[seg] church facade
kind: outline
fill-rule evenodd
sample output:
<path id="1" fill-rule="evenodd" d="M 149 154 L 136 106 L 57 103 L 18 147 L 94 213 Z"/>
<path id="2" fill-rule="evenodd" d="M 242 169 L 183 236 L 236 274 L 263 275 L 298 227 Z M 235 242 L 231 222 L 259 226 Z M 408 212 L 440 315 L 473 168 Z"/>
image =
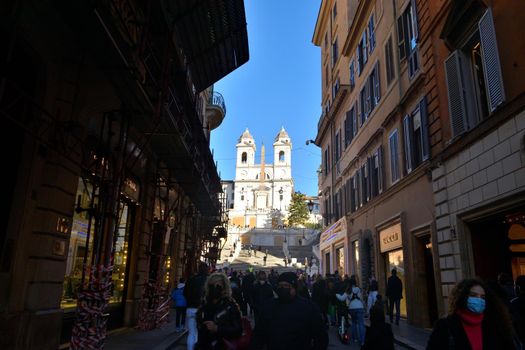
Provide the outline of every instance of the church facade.
<path id="1" fill-rule="evenodd" d="M 256 142 L 247 128 L 240 137 L 236 146 L 236 169 L 234 181 L 222 181 L 223 190 L 227 195 L 228 201 L 229 223 L 231 227 L 240 229 L 255 228 L 274 228 L 284 225 L 294 188 L 291 169 L 291 156 L 292 144 L 288 134 L 283 127 L 274 139 L 273 148 L 274 164 L 265 163 L 265 145 L 261 146 L 260 163 L 256 165 Z"/>

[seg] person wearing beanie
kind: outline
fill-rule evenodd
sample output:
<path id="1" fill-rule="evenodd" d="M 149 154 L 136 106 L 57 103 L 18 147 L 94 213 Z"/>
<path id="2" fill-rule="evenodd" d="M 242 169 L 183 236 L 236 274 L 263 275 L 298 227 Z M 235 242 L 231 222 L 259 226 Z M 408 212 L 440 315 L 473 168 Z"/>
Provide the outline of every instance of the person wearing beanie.
<path id="1" fill-rule="evenodd" d="M 278 276 L 278 282 L 276 292 L 279 298 L 270 300 L 262 309 L 258 321 L 255 325 L 250 348 L 255 350 L 267 348 L 267 350 L 282 349 L 313 349 L 317 350 L 326 349 L 328 345 L 328 335 L 320 312 L 317 306 L 310 301 L 297 295 L 297 275 L 292 272 L 285 272 Z"/>

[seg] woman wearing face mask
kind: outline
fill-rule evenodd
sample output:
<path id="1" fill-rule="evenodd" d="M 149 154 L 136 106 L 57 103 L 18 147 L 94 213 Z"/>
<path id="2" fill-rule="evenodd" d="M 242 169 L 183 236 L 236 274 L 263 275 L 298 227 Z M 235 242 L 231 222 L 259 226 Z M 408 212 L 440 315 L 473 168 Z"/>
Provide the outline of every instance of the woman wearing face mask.
<path id="1" fill-rule="evenodd" d="M 214 273 L 208 277 L 205 287 L 205 304 L 197 311 L 198 337 L 198 342 L 195 349 L 225 349 L 225 345 L 222 339 L 235 339 L 241 336 L 243 330 L 240 311 L 238 306 L 231 296 L 231 289 L 229 281 L 226 275 L 222 273 Z"/>
<path id="2" fill-rule="evenodd" d="M 505 306 L 491 290 L 482 282 L 476 279 L 466 279 L 457 284 L 449 296 L 449 315 L 436 323 L 427 345 L 427 350 L 490 350 L 494 349 L 511 350 L 517 350 L 513 343 L 512 328 L 509 315 Z"/>

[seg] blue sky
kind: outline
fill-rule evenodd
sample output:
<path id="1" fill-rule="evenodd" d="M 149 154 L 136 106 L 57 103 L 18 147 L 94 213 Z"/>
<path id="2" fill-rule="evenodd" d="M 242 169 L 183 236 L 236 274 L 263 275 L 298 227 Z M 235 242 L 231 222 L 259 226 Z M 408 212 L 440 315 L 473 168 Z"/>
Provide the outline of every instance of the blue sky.
<path id="1" fill-rule="evenodd" d="M 311 41 L 320 4 L 320 0 L 245 0 L 250 58 L 248 62 L 215 84 L 215 90 L 224 96 L 227 111 L 225 121 L 211 133 L 211 145 L 222 179 L 229 180 L 234 179 L 236 150 L 235 146 L 240 135 L 248 127 L 257 144 L 256 162 L 260 163 L 260 149 L 263 141 L 266 149 L 266 163 L 273 163 L 272 142 L 282 126 L 287 130 L 293 144 L 292 157 L 292 171 L 295 184 L 295 190 L 311 195 L 317 194 L 317 171 L 321 160 L 321 153 L 318 147 L 312 144 L 305 146 L 306 139 L 315 139 L 319 117 L 321 113 L 320 101 L 321 97 L 320 49 L 313 45 Z"/>

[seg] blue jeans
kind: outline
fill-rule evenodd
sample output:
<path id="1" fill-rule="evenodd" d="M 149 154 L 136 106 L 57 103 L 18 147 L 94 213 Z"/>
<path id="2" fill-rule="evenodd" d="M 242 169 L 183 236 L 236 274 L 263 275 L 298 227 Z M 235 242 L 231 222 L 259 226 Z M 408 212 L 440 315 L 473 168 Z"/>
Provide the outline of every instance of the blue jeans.
<path id="1" fill-rule="evenodd" d="M 196 320 L 197 308 L 187 308 L 186 311 L 186 329 L 188 330 L 187 343 L 187 350 L 193 350 L 198 339 L 197 324 Z"/>
<path id="2" fill-rule="evenodd" d="M 393 311 L 395 305 L 396 311 L 396 324 L 399 324 L 400 316 L 400 299 L 389 299 L 389 311 L 390 323 L 393 323 Z"/>
<path id="3" fill-rule="evenodd" d="M 365 338 L 365 332 L 364 317 L 365 311 L 363 307 L 359 309 L 349 309 L 350 316 L 352 321 L 351 328 L 351 336 L 353 341 L 359 340 L 359 343 L 363 346 Z"/>

